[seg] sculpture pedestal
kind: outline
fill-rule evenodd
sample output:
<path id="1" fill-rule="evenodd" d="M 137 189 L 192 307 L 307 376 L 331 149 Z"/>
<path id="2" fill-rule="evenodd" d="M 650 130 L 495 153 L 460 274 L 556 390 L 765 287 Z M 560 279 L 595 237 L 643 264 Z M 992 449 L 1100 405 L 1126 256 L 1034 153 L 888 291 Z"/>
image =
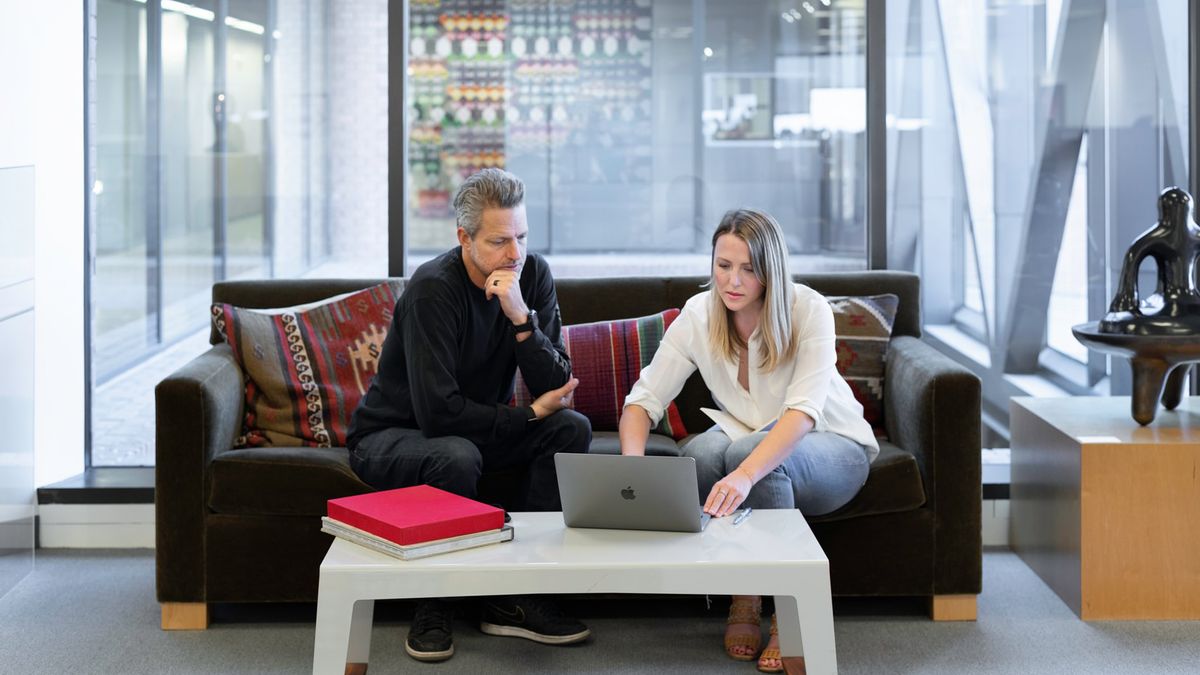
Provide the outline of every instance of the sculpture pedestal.
<path id="1" fill-rule="evenodd" d="M 1011 548 L 1084 620 L 1200 620 L 1200 487 L 1193 474 L 1200 462 L 1200 397 L 1188 397 L 1174 413 L 1166 413 L 1151 427 L 1132 425 L 1124 413 L 1129 404 L 1123 397 L 1017 398 L 1010 402 L 1010 425 L 1012 446 L 1010 526 Z"/>
<path id="2" fill-rule="evenodd" d="M 1182 399 L 1187 363 L 1200 362 L 1200 340 L 1194 335 L 1136 335 L 1100 332 L 1098 321 L 1074 326 L 1072 331 L 1077 340 L 1089 348 L 1097 351 L 1129 357 L 1133 378 L 1133 391 L 1131 399 L 1132 418 L 1144 427 L 1155 419 L 1159 399 L 1167 410 L 1174 410 Z"/>

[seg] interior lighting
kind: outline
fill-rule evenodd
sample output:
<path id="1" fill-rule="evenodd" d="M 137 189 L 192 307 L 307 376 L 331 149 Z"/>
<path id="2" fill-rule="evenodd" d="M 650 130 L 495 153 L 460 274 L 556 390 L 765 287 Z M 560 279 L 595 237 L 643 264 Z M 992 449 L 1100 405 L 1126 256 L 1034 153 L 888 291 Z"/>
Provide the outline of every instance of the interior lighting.
<path id="1" fill-rule="evenodd" d="M 256 23 L 227 16 L 224 23 L 229 27 L 258 35 L 262 35 L 266 32 L 263 26 Z"/>
<path id="2" fill-rule="evenodd" d="M 184 14 L 191 17 L 212 22 L 215 18 L 215 13 L 210 10 L 200 8 L 193 5 L 175 0 L 162 0 L 161 6 L 164 11 L 172 11 Z"/>
<path id="3" fill-rule="evenodd" d="M 165 11 L 171 11 L 183 14 L 190 17 L 211 22 L 215 20 L 215 15 L 213 11 L 197 7 L 193 5 L 175 0 L 161 0 L 161 8 Z M 224 19 L 226 26 L 257 35 L 265 35 L 265 27 L 259 24 L 229 16 Z M 283 34 L 279 31 L 274 31 L 273 35 L 274 39 L 280 39 Z M 146 4 L 146 0 L 133 0 L 139 4 Z"/>

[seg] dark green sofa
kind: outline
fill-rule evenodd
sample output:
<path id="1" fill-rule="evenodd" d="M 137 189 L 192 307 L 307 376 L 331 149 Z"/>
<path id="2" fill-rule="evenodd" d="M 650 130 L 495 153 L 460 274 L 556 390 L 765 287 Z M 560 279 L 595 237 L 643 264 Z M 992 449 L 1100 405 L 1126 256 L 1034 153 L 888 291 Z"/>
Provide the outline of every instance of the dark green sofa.
<path id="1" fill-rule="evenodd" d="M 156 388 L 157 439 L 156 462 L 157 597 L 162 604 L 164 629 L 207 627 L 209 603 L 316 601 L 319 564 L 332 539 L 318 530 L 327 499 L 370 490 L 349 469 L 346 449 L 282 448 L 232 449 L 243 415 L 243 377 L 226 344 L 218 344 L 164 380 Z M 843 596 L 921 596 L 929 598 L 934 619 L 973 619 L 981 581 L 980 383 L 974 375 L 920 341 L 919 278 L 906 272 L 876 271 L 797 276 L 800 281 L 827 295 L 895 294 L 901 298 L 886 366 L 884 412 L 888 437 L 860 495 L 839 511 L 809 521 L 830 561 L 833 594 Z M 640 316 L 683 305 L 705 279 L 681 278 L 562 279 L 557 285 L 563 321 L 567 324 Z M 261 280 L 217 283 L 212 300 L 257 308 L 287 307 L 366 287 L 382 280 Z M 698 409 L 712 404 L 698 376 L 693 376 L 677 400 L 687 428 L 697 432 L 711 425 Z M 593 452 L 618 450 L 615 429 L 594 429 Z M 484 475 L 480 496 L 502 492 L 503 481 Z M 651 452 L 677 452 L 673 440 L 657 436 L 650 445 Z"/>

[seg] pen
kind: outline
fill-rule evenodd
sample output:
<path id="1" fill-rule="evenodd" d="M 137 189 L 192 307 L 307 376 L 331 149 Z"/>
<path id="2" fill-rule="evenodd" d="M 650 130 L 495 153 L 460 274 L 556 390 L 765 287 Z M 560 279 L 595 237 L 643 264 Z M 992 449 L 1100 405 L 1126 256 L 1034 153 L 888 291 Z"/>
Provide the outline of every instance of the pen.
<path id="1" fill-rule="evenodd" d="M 735 526 L 739 525 L 749 517 L 752 513 L 752 508 L 746 507 L 735 517 L 732 524 Z"/>

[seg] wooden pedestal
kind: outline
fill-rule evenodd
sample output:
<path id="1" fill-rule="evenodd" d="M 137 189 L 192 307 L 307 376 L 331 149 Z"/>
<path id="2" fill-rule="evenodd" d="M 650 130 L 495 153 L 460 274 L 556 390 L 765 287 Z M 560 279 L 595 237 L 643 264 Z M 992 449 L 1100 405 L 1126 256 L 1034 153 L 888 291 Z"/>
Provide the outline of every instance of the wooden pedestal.
<path id="1" fill-rule="evenodd" d="M 1143 428 L 1131 419 L 1129 397 L 1078 397 L 1049 399 L 1013 398 L 1011 408 L 1012 470 L 1010 540 L 1017 553 L 1082 619 L 1200 619 L 1200 398 L 1187 398 L 1176 411 L 1161 411 L 1153 424 Z"/>

